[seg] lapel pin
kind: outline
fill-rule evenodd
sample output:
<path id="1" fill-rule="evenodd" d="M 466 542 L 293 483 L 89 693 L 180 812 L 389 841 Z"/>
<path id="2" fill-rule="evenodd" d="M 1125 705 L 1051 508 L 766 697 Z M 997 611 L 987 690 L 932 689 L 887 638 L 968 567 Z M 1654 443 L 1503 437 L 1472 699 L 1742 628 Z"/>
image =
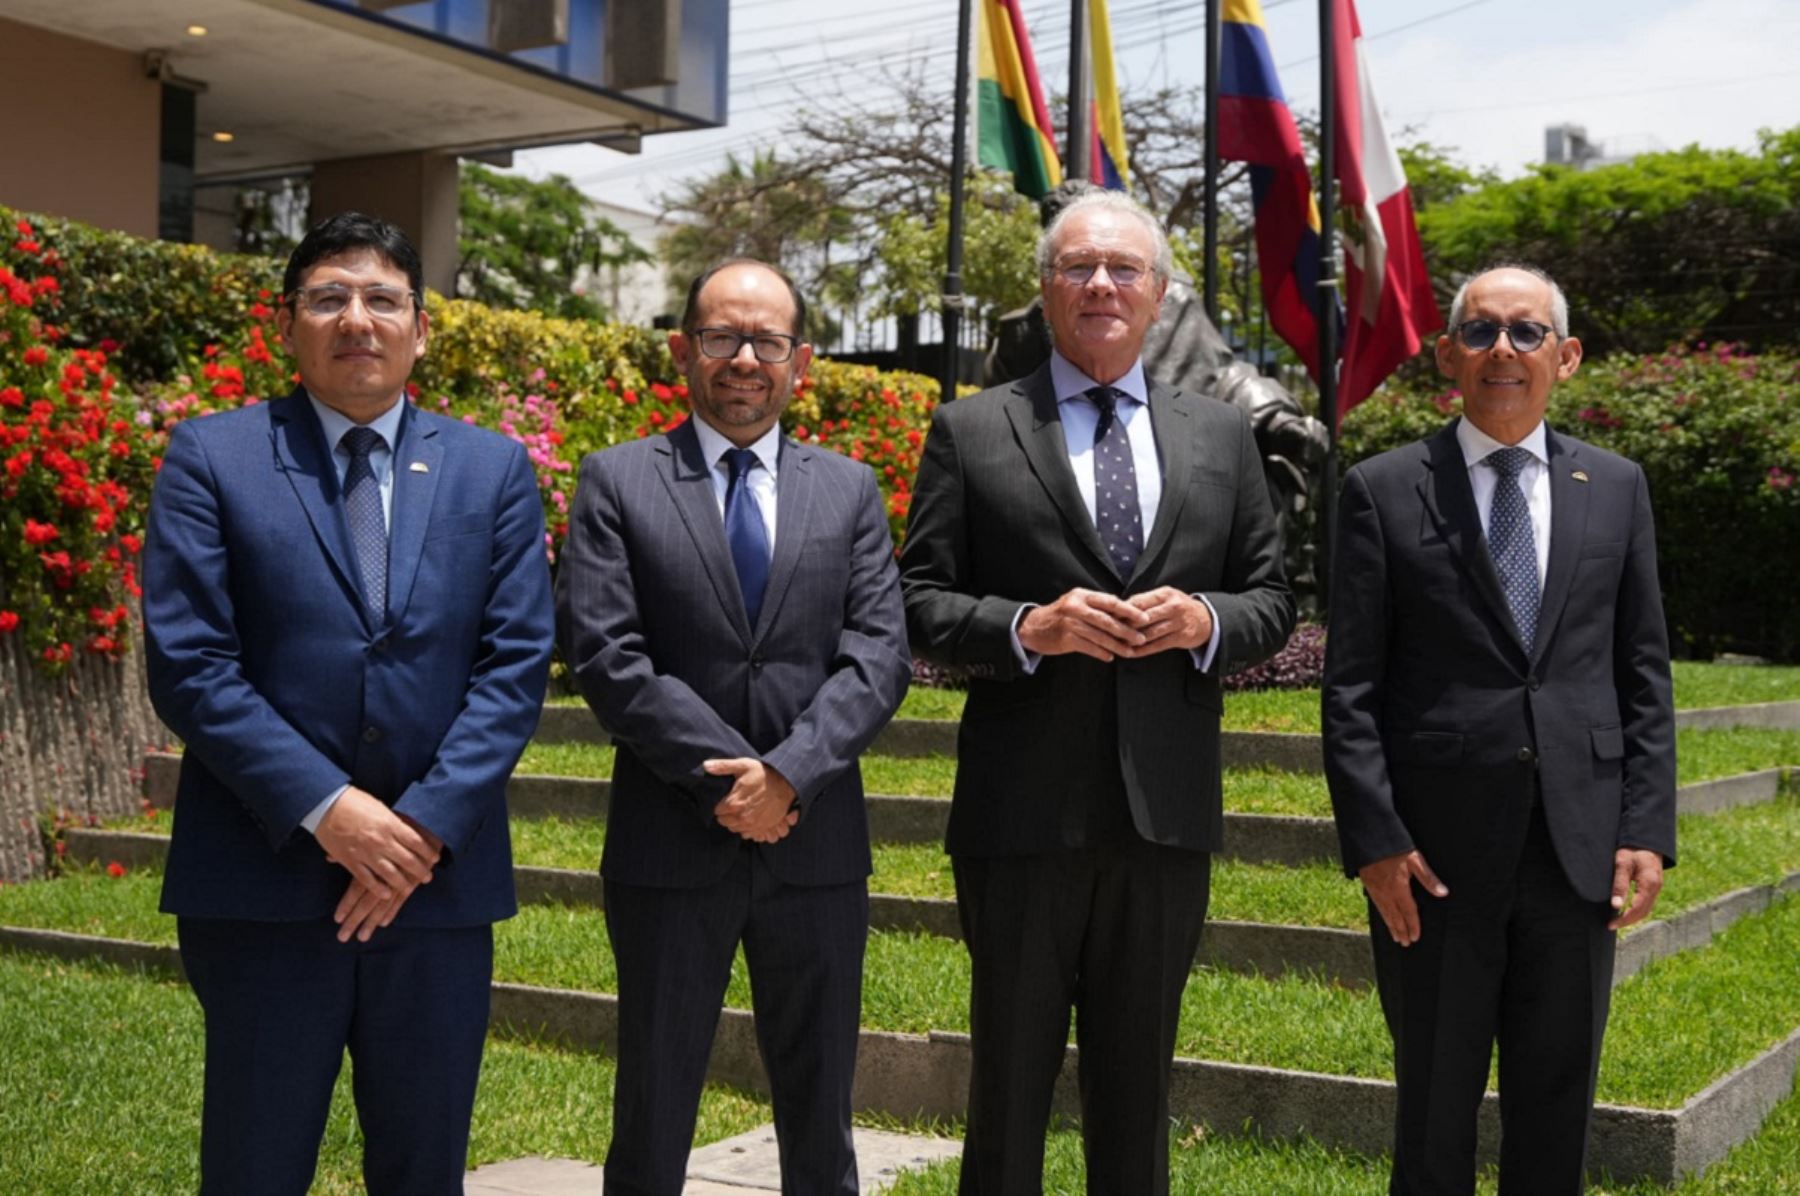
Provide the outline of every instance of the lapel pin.
<path id="1" fill-rule="evenodd" d="M 429 467 L 424 461 L 413 461 L 410 466 L 410 471 L 423 474 L 429 472 Z M 1582 480 L 1586 480 L 1585 475 L 1581 475 Z"/>
<path id="2" fill-rule="evenodd" d="M 1590 481 L 1589 476 L 1585 471 L 1580 470 L 1576 470 L 1571 473 L 1572 479 L 1579 482 L 1586 483 Z M 419 464 L 415 463 L 414 469 L 420 468 Z"/>

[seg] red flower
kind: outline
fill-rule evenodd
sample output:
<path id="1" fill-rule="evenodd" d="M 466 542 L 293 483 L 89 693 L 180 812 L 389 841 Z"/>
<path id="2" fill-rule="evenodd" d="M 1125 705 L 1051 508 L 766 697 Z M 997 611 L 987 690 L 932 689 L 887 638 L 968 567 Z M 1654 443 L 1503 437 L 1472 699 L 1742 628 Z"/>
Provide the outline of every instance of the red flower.
<path id="1" fill-rule="evenodd" d="M 24 396 L 22 391 L 16 387 L 0 388 L 0 406 L 19 408 L 24 407 Z"/>
<path id="2" fill-rule="evenodd" d="M 20 622 L 20 618 L 17 613 L 9 610 L 0 610 L 0 634 L 8 634 L 16 630 Z"/>
<path id="3" fill-rule="evenodd" d="M 127 870 L 121 862 L 115 860 L 109 863 L 107 867 L 107 871 L 108 875 L 114 878 L 123 878 L 126 874 Z"/>
<path id="4" fill-rule="evenodd" d="M 42 523 L 28 517 L 25 519 L 24 538 L 27 544 L 35 547 L 43 545 L 58 537 L 59 531 L 53 524 Z"/>
<path id="5" fill-rule="evenodd" d="M 28 366 L 40 367 L 46 364 L 48 360 L 48 350 L 41 346 L 34 346 L 25 350 L 22 356 L 23 363 Z"/>

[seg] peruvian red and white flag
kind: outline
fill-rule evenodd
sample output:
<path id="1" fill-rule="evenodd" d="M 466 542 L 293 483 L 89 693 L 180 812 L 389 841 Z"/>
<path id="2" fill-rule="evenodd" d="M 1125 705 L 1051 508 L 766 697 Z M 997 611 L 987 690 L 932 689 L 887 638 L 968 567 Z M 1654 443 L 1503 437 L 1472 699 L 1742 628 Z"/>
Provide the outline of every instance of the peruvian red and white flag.
<path id="1" fill-rule="evenodd" d="M 1336 112 L 1336 169 L 1340 185 L 1339 224 L 1345 250 L 1345 327 L 1337 406 L 1338 417 L 1368 396 L 1394 369 L 1420 351 L 1424 337 L 1443 326 L 1424 263 L 1403 168 L 1385 130 L 1368 69 L 1362 32 L 1353 0 L 1334 0 L 1333 41 Z"/>

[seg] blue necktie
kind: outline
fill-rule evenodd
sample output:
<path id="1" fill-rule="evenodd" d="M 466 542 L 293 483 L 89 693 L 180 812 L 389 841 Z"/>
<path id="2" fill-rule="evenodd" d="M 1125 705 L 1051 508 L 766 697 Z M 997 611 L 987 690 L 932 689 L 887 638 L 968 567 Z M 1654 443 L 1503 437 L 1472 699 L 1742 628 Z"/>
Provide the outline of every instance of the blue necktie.
<path id="1" fill-rule="evenodd" d="M 1541 596 L 1535 540 L 1529 508 L 1518 479 L 1522 470 L 1532 457 L 1528 450 L 1516 446 L 1495 450 L 1483 460 L 1498 476 L 1490 510 L 1488 535 L 1489 551 L 1526 653 L 1532 652 Z"/>
<path id="2" fill-rule="evenodd" d="M 750 449 L 734 448 L 724 454 L 730 473 L 724 512 L 724 526 L 750 625 L 754 629 L 758 620 L 770 569 L 770 547 L 765 525 L 756 501 L 748 486 L 748 473 L 759 461 Z"/>
<path id="3" fill-rule="evenodd" d="M 1116 392 L 1109 386 L 1091 388 L 1086 394 L 1099 410 L 1094 442 L 1095 512 L 1096 529 L 1120 578 L 1129 580 L 1143 545 L 1142 513 L 1139 500 L 1133 455 L 1126 428 L 1116 417 Z"/>
<path id="4" fill-rule="evenodd" d="M 366 427 L 354 427 L 339 440 L 352 456 L 344 480 L 345 507 L 361 574 L 365 601 L 376 621 L 380 622 L 385 614 L 388 567 L 388 539 L 380 488 L 369 457 L 374 448 L 386 446 L 380 432 Z"/>

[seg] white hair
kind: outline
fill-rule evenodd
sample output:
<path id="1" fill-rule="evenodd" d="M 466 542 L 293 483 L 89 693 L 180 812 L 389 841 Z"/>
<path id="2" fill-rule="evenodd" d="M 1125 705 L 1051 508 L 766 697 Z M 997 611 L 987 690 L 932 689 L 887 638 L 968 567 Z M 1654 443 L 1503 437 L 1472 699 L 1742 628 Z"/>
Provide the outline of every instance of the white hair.
<path id="1" fill-rule="evenodd" d="M 1460 285 L 1452 301 L 1448 322 L 1448 329 L 1453 332 L 1463 323 L 1467 292 L 1475 281 L 1488 274 L 1501 270 L 1517 270 L 1528 274 L 1545 283 L 1551 291 L 1551 325 L 1559 340 L 1569 336 L 1569 311 L 1567 299 L 1559 285 L 1546 271 L 1529 263 L 1502 261 L 1485 267 L 1471 275 Z"/>
<path id="2" fill-rule="evenodd" d="M 1159 282 L 1167 282 L 1173 271 L 1173 257 L 1166 233 L 1156 216 L 1124 192 L 1109 190 L 1096 190 L 1078 195 L 1060 210 L 1041 234 L 1036 247 L 1036 263 L 1040 281 L 1048 281 L 1052 268 L 1053 247 L 1066 221 L 1077 212 L 1101 210 L 1131 217 L 1141 223 L 1152 237 L 1154 248 L 1151 268 Z"/>

